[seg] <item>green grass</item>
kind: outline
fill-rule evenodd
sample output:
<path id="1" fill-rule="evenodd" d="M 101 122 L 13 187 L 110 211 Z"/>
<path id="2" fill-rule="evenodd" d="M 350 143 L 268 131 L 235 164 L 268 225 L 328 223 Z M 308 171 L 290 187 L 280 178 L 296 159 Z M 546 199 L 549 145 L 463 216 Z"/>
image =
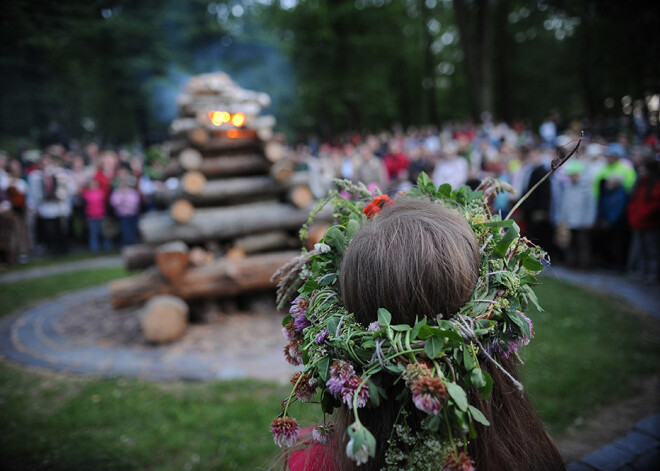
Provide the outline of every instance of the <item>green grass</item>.
<path id="1" fill-rule="evenodd" d="M 119 470 L 142 469 L 176 470 L 191 469 L 248 470 L 267 467 L 279 453 L 268 430 L 272 418 L 279 413 L 279 404 L 289 389 L 275 384 L 247 380 L 226 382 L 164 385 L 131 379 L 95 380 L 73 380 L 21 371 L 0 365 L 0 396 L 4 400 L 0 412 L 0 455 L 3 463 L 12 469 L 87 470 Z M 294 404 L 293 411 L 297 417 L 310 423 L 313 416 L 310 407 L 300 412 Z"/>
<path id="2" fill-rule="evenodd" d="M 113 250 L 106 252 L 96 253 L 85 251 L 77 253 L 58 255 L 41 257 L 24 263 L 11 265 L 11 266 L 4 270 L 0 270 L 0 273 L 6 273 L 26 270 L 29 269 L 45 267 L 59 264 L 67 262 L 74 262 L 102 257 L 119 255 L 119 250 Z"/>
<path id="3" fill-rule="evenodd" d="M 531 344 L 522 351 L 526 364 L 523 371 L 524 384 L 535 406 L 551 433 L 559 433 L 576 420 L 582 418 L 597 407 L 635 393 L 634 379 L 647 374 L 657 374 L 660 361 L 660 329 L 657 321 L 638 315 L 620 302 L 606 295 L 592 293 L 550 278 L 542 278 L 543 284 L 538 290 L 539 298 L 546 312 L 532 314 L 536 335 Z"/>
<path id="4" fill-rule="evenodd" d="M 272 383 L 255 381 L 162 384 L 132 379 L 105 379 L 70 377 L 26 370 L 0 363 L 0 462 L 9 469 L 45 469 L 110 470 L 155 469 L 159 470 L 212 469 L 222 470 L 267 469 L 279 452 L 273 443 L 268 428 L 289 388 Z M 525 351 L 524 379 L 527 390 L 551 434 L 558 435 L 579 416 L 583 417 L 600 405 L 608 404 L 634 393 L 630 385 L 641 376 L 657 372 L 657 365 L 660 360 L 660 339 L 657 323 L 644 319 L 613 299 L 545 278 L 537 293 L 547 312 L 532 313 L 537 337 Z M 67 289 L 90 285 L 120 274 L 105 268 L 93 282 L 89 272 L 75 274 L 63 285 L 63 276 L 15 283 L 9 293 L 15 302 L 27 294 L 32 302 L 40 296 L 50 296 L 66 285 Z M 294 405 L 293 414 L 305 424 L 314 423 L 317 408 Z"/>
<path id="5" fill-rule="evenodd" d="M 88 270 L 79 272 L 64 273 L 58 275 L 0 284 L 0 317 L 42 299 L 50 297 L 64 292 L 76 290 L 104 283 L 111 280 L 128 276 L 128 272 L 122 267 L 111 267 Z"/>

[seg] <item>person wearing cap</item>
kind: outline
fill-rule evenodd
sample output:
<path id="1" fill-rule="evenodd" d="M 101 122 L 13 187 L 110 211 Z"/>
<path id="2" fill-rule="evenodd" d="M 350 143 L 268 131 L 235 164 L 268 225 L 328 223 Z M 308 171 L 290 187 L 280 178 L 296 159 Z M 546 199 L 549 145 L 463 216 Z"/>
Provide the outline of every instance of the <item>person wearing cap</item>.
<path id="1" fill-rule="evenodd" d="M 625 159 L 625 148 L 618 142 L 608 144 L 604 152 L 607 162 L 595 178 L 593 188 L 598 205 L 596 230 L 594 236 L 594 249 L 605 266 L 619 270 L 623 270 L 625 266 L 629 236 L 629 230 L 626 218 L 626 208 L 628 196 L 636 181 L 636 173 L 630 162 Z"/>
<path id="2" fill-rule="evenodd" d="M 580 268 L 589 268 L 591 255 L 590 232 L 596 217 L 596 202 L 591 189 L 590 181 L 584 177 L 585 164 L 578 160 L 570 160 L 564 168 L 564 174 L 568 177 L 569 182 L 562 192 L 559 206 L 558 224 L 567 228 L 570 232 L 566 256 L 566 261 L 569 266 L 576 266 Z"/>
<path id="3" fill-rule="evenodd" d="M 598 198 L 605 181 L 612 179 L 612 177 L 619 177 L 626 193 L 630 192 L 634 185 L 636 180 L 636 173 L 631 163 L 625 159 L 626 154 L 625 149 L 620 143 L 615 142 L 608 145 L 605 149 L 606 164 L 597 175 L 594 181 L 594 189 L 596 197 Z"/>

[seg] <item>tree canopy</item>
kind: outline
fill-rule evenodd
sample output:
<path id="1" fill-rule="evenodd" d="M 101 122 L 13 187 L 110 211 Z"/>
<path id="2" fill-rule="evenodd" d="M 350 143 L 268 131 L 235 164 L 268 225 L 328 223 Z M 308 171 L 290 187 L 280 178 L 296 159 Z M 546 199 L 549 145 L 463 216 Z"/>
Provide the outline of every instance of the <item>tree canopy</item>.
<path id="1" fill-rule="evenodd" d="M 658 8 L 645 8 L 639 1 L 593 0 L 304 0 L 185 0 L 60 0 L 16 0 L 0 5 L 2 28 L 0 90 L 0 136 L 44 141 L 86 137 L 112 143 L 164 139 L 168 122 L 174 117 L 176 93 L 189 75 L 216 70 L 226 70 L 241 86 L 270 93 L 280 127 L 295 137 L 311 133 L 329 135 L 351 130 L 379 129 L 393 124 L 419 125 L 457 118 L 479 118 L 484 111 L 502 120 L 527 119 L 538 123 L 553 108 L 568 116 L 599 118 L 653 111 L 660 83 L 660 66 L 656 26 L 660 22 Z"/>

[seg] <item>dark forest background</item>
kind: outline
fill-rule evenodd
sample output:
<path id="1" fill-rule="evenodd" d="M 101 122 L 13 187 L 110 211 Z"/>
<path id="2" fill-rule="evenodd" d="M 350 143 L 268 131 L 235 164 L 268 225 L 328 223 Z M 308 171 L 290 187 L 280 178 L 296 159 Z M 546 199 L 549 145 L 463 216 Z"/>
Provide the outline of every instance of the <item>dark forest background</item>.
<path id="1" fill-rule="evenodd" d="M 351 130 L 377 129 L 399 123 L 405 126 L 439 122 L 447 119 L 480 118 L 485 111 L 496 119 L 540 121 L 554 108 L 565 118 L 576 117 L 603 120 L 647 111 L 660 87 L 659 9 L 657 2 L 605 0 L 326 0 L 231 0 L 219 1 L 197 0 L 13 0 L 0 3 L 0 144 L 27 143 L 42 144 L 49 140 L 96 139 L 108 143 L 153 142 L 165 138 L 168 122 L 176 115 L 175 95 L 191 74 L 220 70 L 228 72 L 241 86 L 270 93 L 279 128 L 295 139 L 311 134 L 332 135 Z"/>

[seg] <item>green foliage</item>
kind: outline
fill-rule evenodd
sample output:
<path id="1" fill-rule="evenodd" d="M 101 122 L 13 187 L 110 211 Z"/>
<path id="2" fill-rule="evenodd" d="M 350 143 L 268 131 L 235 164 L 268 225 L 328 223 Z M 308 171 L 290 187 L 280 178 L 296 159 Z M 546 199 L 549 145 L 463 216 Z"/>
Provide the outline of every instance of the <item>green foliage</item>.
<path id="1" fill-rule="evenodd" d="M 647 91 L 656 92 L 660 69 L 655 27 L 659 20 L 657 8 L 641 11 L 635 2 L 600 2 L 593 0 L 530 2 L 519 0 L 464 2 L 469 16 L 468 38 L 460 38 L 452 2 L 393 1 L 377 3 L 370 0 L 300 1 L 292 8 L 238 0 L 138 1 L 77 0 L 1 2 L 0 17 L 4 40 L 0 41 L 0 99 L 4 105 L 0 113 L 1 138 L 18 137 L 33 141 L 98 136 L 110 142 L 132 142 L 138 135 L 145 139 L 154 131 L 166 131 L 162 106 L 173 107 L 175 91 L 187 74 L 222 69 L 234 77 L 242 86 L 270 92 L 280 128 L 303 137 L 307 133 L 334 135 L 346 131 L 424 124 L 470 116 L 474 92 L 466 78 L 468 49 L 489 46 L 492 77 L 482 77 L 494 98 L 494 115 L 509 120 L 525 118 L 538 122 L 554 107 L 569 116 L 616 116 L 622 109 L 604 107 L 605 98 L 618 99 L 626 94 L 640 100 Z M 83 123 L 83 118 L 92 118 L 95 128 Z M 487 41 L 473 41 L 483 36 Z"/>

